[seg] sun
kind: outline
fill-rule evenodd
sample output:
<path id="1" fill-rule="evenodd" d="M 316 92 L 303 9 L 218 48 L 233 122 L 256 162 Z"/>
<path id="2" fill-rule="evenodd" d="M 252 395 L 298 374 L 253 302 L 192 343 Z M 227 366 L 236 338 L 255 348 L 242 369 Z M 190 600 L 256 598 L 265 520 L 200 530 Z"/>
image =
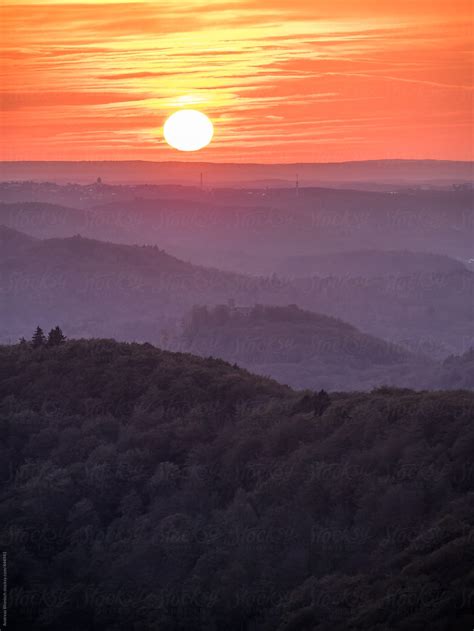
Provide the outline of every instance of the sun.
<path id="1" fill-rule="evenodd" d="M 173 113 L 165 122 L 163 131 L 166 142 L 172 147 L 181 151 L 196 151 L 201 149 L 209 144 L 213 136 L 214 131 L 212 122 L 206 115 L 199 111 L 191 109 L 184 109 Z"/>

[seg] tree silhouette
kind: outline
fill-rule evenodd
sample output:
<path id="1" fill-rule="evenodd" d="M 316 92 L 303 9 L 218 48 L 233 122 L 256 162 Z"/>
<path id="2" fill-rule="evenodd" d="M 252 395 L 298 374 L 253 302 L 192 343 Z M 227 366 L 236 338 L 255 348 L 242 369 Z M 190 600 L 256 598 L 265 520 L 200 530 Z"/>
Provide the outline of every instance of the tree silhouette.
<path id="1" fill-rule="evenodd" d="M 46 339 L 43 330 L 38 326 L 36 329 L 34 334 L 32 338 L 32 344 L 33 348 L 37 348 L 42 346 L 46 343 Z"/>
<path id="2" fill-rule="evenodd" d="M 49 346 L 57 346 L 62 344 L 67 340 L 63 333 L 60 327 L 56 326 L 55 328 L 51 329 L 48 335 L 47 344 Z"/>
<path id="3" fill-rule="evenodd" d="M 315 416 L 321 416 L 324 412 L 331 404 L 331 399 L 327 392 L 323 389 L 313 396 L 313 408 Z"/>
<path id="4" fill-rule="evenodd" d="M 293 413 L 304 413 L 313 412 L 315 416 L 321 416 L 324 412 L 331 404 L 331 398 L 325 390 L 321 390 L 317 393 L 311 394 L 305 394 L 293 407 Z"/>

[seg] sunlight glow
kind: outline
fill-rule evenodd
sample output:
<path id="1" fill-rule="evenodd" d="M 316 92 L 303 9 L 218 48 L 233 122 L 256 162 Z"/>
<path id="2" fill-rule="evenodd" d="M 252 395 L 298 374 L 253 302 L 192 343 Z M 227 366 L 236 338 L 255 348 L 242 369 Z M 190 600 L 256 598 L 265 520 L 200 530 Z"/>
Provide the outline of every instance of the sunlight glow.
<path id="1" fill-rule="evenodd" d="M 0 159 L 13 160 L 167 159 L 170 150 L 159 129 L 166 117 L 176 111 L 192 109 L 207 112 L 219 131 L 205 151 L 207 160 L 220 162 L 270 162 L 283 159 L 288 162 L 340 161 L 385 158 L 472 159 L 472 0 L 397 0 L 336 0 L 328 3 L 311 0 L 201 0 L 59 0 L 0 0 L 2 64 L 0 68 L 1 134 Z M 200 159 L 200 154 L 187 153 L 186 160 Z"/>
<path id="2" fill-rule="evenodd" d="M 181 151 L 196 151 L 201 149 L 209 144 L 213 136 L 213 125 L 209 118 L 204 114 L 196 110 L 187 109 L 178 111 L 171 115 L 165 122 L 163 131 L 166 142 L 172 147 Z"/>

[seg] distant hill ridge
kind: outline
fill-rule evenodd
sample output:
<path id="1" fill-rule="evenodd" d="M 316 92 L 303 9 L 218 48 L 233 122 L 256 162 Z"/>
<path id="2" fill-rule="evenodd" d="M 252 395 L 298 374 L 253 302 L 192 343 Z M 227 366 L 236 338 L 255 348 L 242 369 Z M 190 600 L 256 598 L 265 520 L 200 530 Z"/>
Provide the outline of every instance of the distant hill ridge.
<path id="1" fill-rule="evenodd" d="M 343 180 L 404 181 L 427 181 L 439 179 L 472 180 L 472 162 L 460 161 L 414 160 L 374 160 L 370 161 L 331 163 L 247 164 L 241 163 L 171 162 L 123 161 L 106 161 L 76 162 L 44 161 L 4 162 L 0 163 L 0 178 L 6 180 L 47 179 L 51 181 L 68 181 L 72 182 L 93 181 L 99 176 L 113 182 L 182 182 L 187 178 L 196 178 L 197 183 L 201 171 L 205 170 L 207 177 L 212 179 L 214 185 L 239 181 L 273 178 L 289 178 L 294 182 L 295 168 L 308 183 Z"/>
<path id="2" fill-rule="evenodd" d="M 474 274 L 468 270 L 408 274 L 399 278 L 312 277 L 291 279 L 272 276 L 252 276 L 189 263 L 155 246 L 120 245 L 77 236 L 63 239 L 37 240 L 4 229 L 0 260 L 1 321 L 0 340 L 17 339 L 39 324 L 46 326 L 61 324 L 71 336 L 80 337 L 112 335 L 118 339 L 160 342 L 163 329 L 171 327 L 196 304 L 218 305 L 234 299 L 236 304 L 286 306 L 293 303 L 303 309 L 349 321 L 360 330 L 382 339 L 392 340 L 414 349 L 416 354 L 429 354 L 439 358 L 465 351 L 472 333 L 472 309 L 466 298 L 474 294 Z"/>
<path id="3" fill-rule="evenodd" d="M 300 309 L 294 304 L 286 307 L 259 305 L 249 308 L 237 308 L 232 305 L 219 305 L 213 308 L 195 307 L 185 319 L 182 334 L 171 343 L 171 347 L 203 356 L 217 356 L 238 364 L 258 373 L 271 376 L 281 382 L 299 388 L 313 388 L 322 387 L 329 390 L 365 390 L 382 384 L 402 386 L 429 386 L 435 364 L 425 357 L 417 356 L 398 346 L 361 332 L 355 327 L 339 319 Z"/>
<path id="4" fill-rule="evenodd" d="M 412 274 L 461 272 L 467 268 L 464 263 L 446 255 L 397 250 L 384 251 L 380 250 L 361 250 L 349 252 L 308 256 L 296 256 L 288 257 L 278 271 L 285 276 L 307 276 L 311 275 L 326 276 L 358 277 L 405 276 Z"/>

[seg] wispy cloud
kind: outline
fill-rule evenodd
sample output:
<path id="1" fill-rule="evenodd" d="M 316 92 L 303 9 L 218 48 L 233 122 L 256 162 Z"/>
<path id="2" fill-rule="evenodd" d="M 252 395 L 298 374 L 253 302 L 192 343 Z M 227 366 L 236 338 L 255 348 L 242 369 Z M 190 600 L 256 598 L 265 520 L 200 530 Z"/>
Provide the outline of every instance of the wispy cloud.
<path id="1" fill-rule="evenodd" d="M 161 127 L 166 116 L 179 107 L 196 106 L 210 115 L 215 123 L 215 141 L 205 150 L 186 159 L 227 160 L 330 160 L 384 157 L 471 158 L 472 145 L 468 131 L 472 115 L 472 79 L 470 2 L 414 1 L 332 0 L 329 4 L 310 0 L 274 0 L 269 4 L 256 0 L 177 0 L 112 2 L 83 0 L 79 3 L 48 0 L 6 1 L 0 7 L 3 54 L 0 67 L 3 159 L 41 159 L 128 158 L 169 159 L 177 156 L 161 140 Z"/>

